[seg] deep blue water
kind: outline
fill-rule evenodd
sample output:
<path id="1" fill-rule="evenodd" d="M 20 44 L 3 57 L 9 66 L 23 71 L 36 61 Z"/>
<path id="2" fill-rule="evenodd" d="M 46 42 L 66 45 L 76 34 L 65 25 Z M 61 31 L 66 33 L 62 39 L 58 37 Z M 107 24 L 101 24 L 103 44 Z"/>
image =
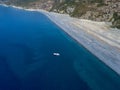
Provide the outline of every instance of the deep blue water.
<path id="1" fill-rule="evenodd" d="M 40 13 L 36 12 L 32 12 L 21 10 L 15 9 L 10 7 L 6 7 L 0 6 L 0 90 L 120 90 L 120 76 L 119 76 L 113 71 L 104 64 L 97 58 L 80 45 L 74 40 L 53 23 L 45 16 Z M 54 56 L 53 54 L 54 52 L 58 52 L 62 55 L 58 56 Z"/>

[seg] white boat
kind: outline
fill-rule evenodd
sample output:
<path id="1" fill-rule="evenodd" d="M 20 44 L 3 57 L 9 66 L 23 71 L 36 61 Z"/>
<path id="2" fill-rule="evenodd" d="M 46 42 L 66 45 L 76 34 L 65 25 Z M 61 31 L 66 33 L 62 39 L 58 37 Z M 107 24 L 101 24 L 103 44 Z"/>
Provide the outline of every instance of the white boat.
<path id="1" fill-rule="evenodd" d="M 60 53 L 53 53 L 54 56 L 60 56 Z"/>

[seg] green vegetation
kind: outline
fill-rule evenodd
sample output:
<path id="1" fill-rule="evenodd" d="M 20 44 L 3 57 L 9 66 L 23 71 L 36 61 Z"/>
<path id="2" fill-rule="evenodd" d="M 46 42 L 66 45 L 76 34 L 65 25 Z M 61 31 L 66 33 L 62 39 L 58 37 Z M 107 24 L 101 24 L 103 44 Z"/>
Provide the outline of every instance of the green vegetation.
<path id="1" fill-rule="evenodd" d="M 116 11 L 113 15 L 113 17 L 114 21 L 112 23 L 114 28 L 115 27 L 120 28 L 120 14 L 119 16 L 117 12 Z"/>
<path id="2" fill-rule="evenodd" d="M 75 10 L 73 12 L 71 16 L 75 17 L 79 17 L 85 14 L 86 12 L 89 8 L 87 8 L 87 6 L 83 4 L 79 4 L 81 5 L 76 5 Z"/>
<path id="3" fill-rule="evenodd" d="M 104 5 L 104 0 L 87 0 L 85 1 L 79 0 L 79 2 L 74 2 L 77 0 L 65 0 L 65 2 L 56 4 L 52 9 L 57 9 L 57 10 L 66 12 L 67 7 L 72 6 L 74 7 L 74 11 L 71 13 L 69 14 L 73 17 L 79 17 L 85 14 L 87 12 L 85 11 L 94 10 L 94 8 L 87 7 L 96 3 L 98 3 L 99 6 Z"/>
<path id="4" fill-rule="evenodd" d="M 120 17 L 116 11 L 113 15 L 113 17 L 115 21 L 119 19 L 120 19 Z"/>
<path id="5" fill-rule="evenodd" d="M 103 17 L 104 14 L 106 14 L 105 11 L 103 12 L 102 8 L 101 11 L 97 11 L 97 8 L 101 8 L 105 6 L 107 6 L 107 3 L 106 5 L 104 1 L 106 0 L 83 0 L 85 1 L 81 0 L 80 0 L 76 2 L 76 0 L 64 0 L 66 1 L 62 3 L 58 3 L 51 9 L 56 9 L 58 12 L 63 11 L 65 13 L 67 13 L 71 15 L 69 16 L 76 17 L 80 17 L 85 15 L 87 11 L 89 11 L 93 12 L 94 15 L 93 16 L 97 18 L 102 17 Z M 112 21 L 113 27 L 115 27 L 120 28 L 120 17 L 117 12 L 115 13 L 114 14 L 112 20 L 115 20 L 113 21 Z M 68 7 L 73 7 L 74 9 L 75 10 L 71 13 L 66 12 L 66 11 Z M 99 12 L 99 13 L 95 15 L 94 12 Z M 92 19 L 92 16 L 89 18 Z M 107 15 L 106 16 L 107 18 Z"/>

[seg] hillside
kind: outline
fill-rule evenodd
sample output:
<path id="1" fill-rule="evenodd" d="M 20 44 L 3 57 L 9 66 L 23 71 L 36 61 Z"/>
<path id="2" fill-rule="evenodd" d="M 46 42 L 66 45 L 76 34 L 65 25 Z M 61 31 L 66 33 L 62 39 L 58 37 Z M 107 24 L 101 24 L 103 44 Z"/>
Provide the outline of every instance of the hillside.
<path id="1" fill-rule="evenodd" d="M 60 13 L 65 13 L 69 14 L 73 17 L 75 17 L 79 18 L 92 20 L 97 21 L 103 21 L 112 22 L 114 28 L 115 27 L 120 28 L 120 0 L 67 0 L 59 4 L 57 4 L 52 8 L 52 12 L 53 11 Z"/>
<path id="2" fill-rule="evenodd" d="M 39 9 L 43 9 L 49 11 L 50 11 L 53 6 L 54 2 L 53 0 L 0 0 L 2 4 L 3 3 L 6 3 L 4 4 L 10 5 L 21 6 L 25 8 L 30 8 Z"/>
<path id="3" fill-rule="evenodd" d="M 103 21 L 112 22 L 112 27 L 115 27 L 120 28 L 120 0 L 0 0 L 2 4 L 3 3 L 10 4 L 24 7 L 28 8 L 43 9 L 47 10 L 48 11 L 52 11 L 60 13 L 66 13 L 73 17 L 75 17 L 85 19 L 97 21 Z"/>

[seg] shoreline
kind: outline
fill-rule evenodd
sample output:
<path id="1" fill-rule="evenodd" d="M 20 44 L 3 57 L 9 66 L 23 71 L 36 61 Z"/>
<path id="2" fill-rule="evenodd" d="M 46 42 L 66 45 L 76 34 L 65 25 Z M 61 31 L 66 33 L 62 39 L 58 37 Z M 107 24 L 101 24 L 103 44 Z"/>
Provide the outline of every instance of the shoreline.
<path id="1" fill-rule="evenodd" d="M 44 10 L 36 9 L 27 9 L 20 7 L 18 7 L 10 5 L 9 6 L 4 4 L 0 4 L 1 5 L 8 7 L 11 7 L 24 10 L 31 11 L 36 11 L 41 13 L 48 17 L 48 18 L 58 26 L 66 33 L 72 37 L 74 39 L 80 44 L 83 46 L 94 55 L 100 59 L 100 61 L 101 61 L 111 68 L 114 71 L 118 74 L 120 75 L 120 30 L 118 29 L 116 29 L 110 28 L 110 23 L 102 22 L 98 22 L 89 20 L 73 18 L 68 15 L 64 14 L 60 14 L 52 12 L 48 12 Z"/>
<path id="2" fill-rule="evenodd" d="M 106 38 L 104 35 L 103 37 L 100 35 L 92 31 L 91 32 L 91 28 L 97 29 L 95 28 L 94 27 L 95 26 L 97 26 L 98 29 L 105 29 L 105 31 L 110 31 L 113 29 L 109 27 L 110 26 L 103 22 L 97 22 L 99 23 L 92 21 L 80 19 L 72 18 L 67 15 L 62 15 L 58 14 L 58 15 L 55 13 L 50 13 L 52 14 L 48 13 L 42 12 L 43 13 L 52 21 L 58 26 L 65 32 L 78 42 L 80 44 L 83 46 L 94 55 L 98 58 L 109 67 L 118 74 L 120 75 L 120 44 L 119 46 L 120 41 L 120 39 L 117 43 L 111 40 L 111 38 Z M 93 27 L 91 27 L 90 28 L 89 24 L 93 24 Z M 74 24 L 71 24 L 71 22 L 75 22 Z M 76 26 L 77 23 L 80 25 Z M 120 35 L 120 31 L 119 29 L 119 33 Z M 67 25 L 65 24 L 66 22 L 67 24 Z M 77 20 L 78 22 L 76 23 Z M 117 28 L 116 30 L 118 30 Z M 102 33 L 104 33 L 103 31 Z M 66 19 L 68 20 L 65 20 Z M 89 30 L 86 30 L 87 29 Z"/>

